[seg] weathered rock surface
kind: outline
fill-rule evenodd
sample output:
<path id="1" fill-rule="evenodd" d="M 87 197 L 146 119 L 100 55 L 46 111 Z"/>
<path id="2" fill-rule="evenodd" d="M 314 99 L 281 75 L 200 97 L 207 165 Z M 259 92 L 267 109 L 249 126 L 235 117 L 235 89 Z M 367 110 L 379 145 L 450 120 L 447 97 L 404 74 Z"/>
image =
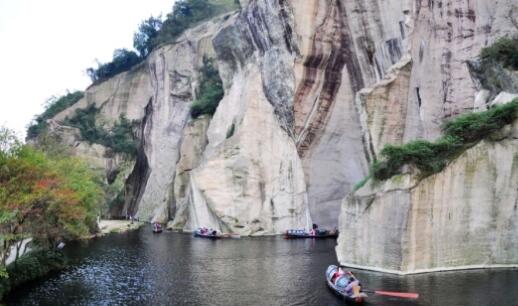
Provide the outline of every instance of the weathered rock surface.
<path id="1" fill-rule="evenodd" d="M 509 125 L 497 134 L 498 141 L 483 141 L 466 151 L 441 172 L 419 181 L 410 174 L 397 176 L 376 186 L 370 183 L 351 195 L 344 201 L 340 221 L 340 235 L 336 249 L 339 261 L 344 265 L 403 274 L 455 269 L 518 266 L 518 119 L 513 126 Z"/>
<path id="2" fill-rule="evenodd" d="M 222 230 L 254 235 L 279 233 L 291 227 L 306 227 L 311 220 L 325 227 L 337 226 L 341 202 L 356 183 L 367 175 L 369 166 L 386 143 L 398 144 L 416 138 L 433 139 L 439 135 L 439 128 L 444 121 L 463 112 L 486 109 L 496 95 L 491 88 L 485 88 L 467 62 L 475 62 L 481 49 L 499 37 L 516 32 L 511 14 L 515 0 L 502 0 L 496 5 L 483 0 L 446 0 L 440 1 L 408 0 L 241 0 L 241 10 L 203 23 L 185 32 L 176 43 L 162 46 L 153 52 L 145 62 L 128 71 L 89 88 L 84 99 L 52 119 L 61 124 L 76 111 L 94 103 L 100 110 L 96 121 L 108 127 L 123 113 L 129 120 L 140 120 L 140 129 L 135 132 L 141 143 L 136 161 L 131 161 L 132 173 L 127 173 L 128 164 L 104 158 L 107 149 L 83 143 L 74 128 L 63 133 L 64 143 L 77 147 L 77 152 L 92 159 L 92 163 L 110 170 L 106 173 L 124 173 L 125 200 L 119 215 L 134 214 L 149 221 L 170 222 L 169 226 L 176 229 L 191 230 L 198 226 L 210 226 Z M 225 95 L 213 117 L 190 121 L 189 106 L 195 98 L 199 80 L 198 72 L 204 55 L 215 58 L 224 87 Z M 514 94 L 515 72 L 507 72 L 509 94 Z"/>
<path id="3" fill-rule="evenodd" d="M 189 211 L 189 221 L 186 225 L 186 229 L 193 229 L 201 225 L 208 225 L 223 231 L 231 231 L 247 235 L 270 234 L 280 233 L 290 228 L 303 228 L 310 224 L 302 165 L 293 141 L 276 120 L 275 111 L 262 91 L 261 74 L 252 66 L 247 68 L 247 75 L 235 77 L 247 81 L 241 82 L 236 79 L 230 91 L 240 96 L 243 102 L 242 113 L 230 114 L 219 111 L 228 109 L 235 99 L 223 99 L 209 129 L 209 148 L 205 154 L 205 161 L 193 173 L 191 179 L 192 195 L 194 199 Z M 235 130 L 232 135 L 228 133 L 224 142 L 217 143 L 211 131 L 218 121 L 229 122 L 229 129 Z"/>

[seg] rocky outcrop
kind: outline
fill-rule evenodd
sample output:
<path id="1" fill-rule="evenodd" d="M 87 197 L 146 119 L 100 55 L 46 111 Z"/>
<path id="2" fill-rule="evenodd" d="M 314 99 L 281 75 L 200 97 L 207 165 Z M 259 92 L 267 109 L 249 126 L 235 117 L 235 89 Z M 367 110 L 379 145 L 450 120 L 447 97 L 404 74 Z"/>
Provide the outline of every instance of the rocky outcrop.
<path id="1" fill-rule="evenodd" d="M 142 143 L 131 173 L 126 180 L 125 204 L 117 214 L 121 216 L 134 215 L 148 221 L 167 222 L 170 208 L 174 206 L 174 180 L 176 173 L 176 165 L 180 157 L 180 150 L 184 129 L 189 120 L 190 104 L 194 98 L 198 80 L 198 70 L 205 55 L 210 56 L 214 53 L 211 42 L 213 36 L 222 26 L 224 21 L 222 16 L 188 31 L 173 45 L 166 45 L 152 52 L 146 61 L 128 71 L 88 88 L 84 98 L 69 108 L 55 116 L 53 120 L 62 124 L 74 115 L 76 109 L 83 109 L 93 104 L 99 111 L 96 118 L 97 122 L 108 128 L 122 115 L 131 120 L 139 120 L 141 127 L 135 133 Z M 78 132 L 71 137 L 81 146 L 85 144 Z M 92 145 L 102 151 L 106 150 L 101 145 Z"/>
<path id="2" fill-rule="evenodd" d="M 293 141 L 276 120 L 274 108 L 268 101 L 262 90 L 260 72 L 249 66 L 245 76 L 236 76 L 246 82 L 235 80 L 231 91 L 239 95 L 244 103 L 242 113 L 232 114 L 223 113 L 218 111 L 228 109 L 235 99 L 223 99 L 209 129 L 209 146 L 205 153 L 205 162 L 192 172 L 191 183 L 193 200 L 189 212 L 189 223 L 185 225 L 190 229 L 206 224 L 224 231 L 230 231 L 248 235 L 280 233 L 290 228 L 303 228 L 310 224 L 302 165 Z M 219 143 L 213 140 L 220 138 L 215 130 L 219 121 L 228 122 L 230 129 L 235 130 L 231 136 L 228 132 L 226 139 Z"/>
<path id="3" fill-rule="evenodd" d="M 368 167 L 386 143 L 396 144 L 417 138 L 433 139 L 438 136 L 441 124 L 450 118 L 466 111 L 485 109 L 494 98 L 491 88 L 485 88 L 467 62 L 475 61 L 480 49 L 515 30 L 509 12 L 514 0 L 504 0 L 495 5 L 483 0 L 403 0 L 240 0 L 241 9 L 198 25 L 184 33 L 174 44 L 164 45 L 152 52 L 146 61 L 130 70 L 89 88 L 82 100 L 52 119 L 60 126 L 79 109 L 94 104 L 99 110 L 97 122 L 109 128 L 122 114 L 141 123 L 134 131 L 141 143 L 135 160 L 121 162 L 106 154 L 106 148 L 85 143 L 73 128 L 62 134 L 66 142 L 111 174 L 125 173 L 112 181 L 124 180 L 124 204 L 117 213 L 122 216 L 134 214 L 149 221 L 170 222 L 169 227 L 189 231 L 201 225 L 248 235 L 275 234 L 292 227 L 307 227 L 312 220 L 324 227 L 336 227 L 342 199 L 351 191 L 353 185 L 368 174 Z M 192 121 L 189 115 L 190 104 L 196 98 L 199 79 L 198 71 L 205 55 L 214 58 L 226 92 L 213 116 Z"/>
<path id="4" fill-rule="evenodd" d="M 370 182 L 350 196 L 344 201 L 340 218 L 340 235 L 336 249 L 339 261 L 344 265 L 401 274 L 457 269 L 518 266 L 518 170 L 518 120 L 492 137 L 467 150 L 441 172 L 421 180 L 410 174 L 401 175 L 377 184 Z"/>

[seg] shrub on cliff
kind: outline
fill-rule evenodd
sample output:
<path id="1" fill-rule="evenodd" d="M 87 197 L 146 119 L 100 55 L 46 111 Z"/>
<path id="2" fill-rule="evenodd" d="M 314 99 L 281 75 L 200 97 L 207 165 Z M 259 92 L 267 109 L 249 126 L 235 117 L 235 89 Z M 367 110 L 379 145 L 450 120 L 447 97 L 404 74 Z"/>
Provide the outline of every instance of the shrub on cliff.
<path id="1" fill-rule="evenodd" d="M 45 109 L 43 113 L 35 117 L 33 121 L 29 126 L 27 132 L 27 138 L 31 139 L 38 136 L 46 129 L 47 125 L 46 121 L 65 109 L 71 106 L 80 100 L 84 96 L 84 92 L 80 91 L 76 91 L 57 98 L 55 97 L 48 99 L 45 105 Z"/>
<path id="2" fill-rule="evenodd" d="M 155 46 L 164 43 L 172 42 L 187 29 L 192 27 L 198 23 L 209 19 L 219 14 L 235 9 L 239 9 L 239 2 L 231 0 L 177 0 L 174 5 L 172 12 L 168 14 L 156 38 L 153 42 Z"/>
<path id="3" fill-rule="evenodd" d="M 130 51 L 126 49 L 115 49 L 113 56 L 112 61 L 107 63 L 99 63 L 97 68 L 92 67 L 87 69 L 87 74 L 91 79 L 93 83 L 96 83 L 107 79 L 115 75 L 128 70 L 134 66 L 142 61 L 142 58 L 137 55 L 134 51 Z"/>
<path id="4" fill-rule="evenodd" d="M 116 153 L 124 153 L 130 156 L 136 156 L 138 143 L 133 134 L 133 126 L 139 122 L 128 120 L 124 115 L 120 115 L 119 119 L 110 130 L 106 131 L 103 127 L 99 127 L 96 122 L 96 117 L 99 110 L 94 104 L 92 104 L 84 109 L 80 109 L 76 110 L 75 114 L 72 118 L 68 119 L 66 123 L 79 129 L 81 134 L 82 139 L 91 143 L 97 143 L 112 149 Z"/>
<path id="5" fill-rule="evenodd" d="M 138 51 L 141 58 L 144 58 L 156 47 L 157 41 L 156 39 L 162 26 L 162 22 L 161 17 L 154 17 L 152 16 L 140 23 L 138 30 L 134 33 L 133 44 L 134 48 Z"/>
<path id="6" fill-rule="evenodd" d="M 418 140 L 402 145 L 386 145 L 381 152 L 381 159 L 374 162 L 371 167 L 371 174 L 375 179 L 384 180 L 401 173 L 402 167 L 407 164 L 417 167 L 420 171 L 422 176 L 426 176 L 439 172 L 455 157 L 462 153 L 466 148 L 471 146 L 507 125 L 513 122 L 518 116 L 518 99 L 507 104 L 495 107 L 485 112 L 465 114 L 447 123 L 443 127 L 444 135 L 435 142 L 431 142 L 423 140 Z"/>
<path id="7" fill-rule="evenodd" d="M 161 44 L 174 42 L 185 30 L 194 26 L 201 22 L 223 13 L 240 8 L 239 0 L 177 0 L 174 4 L 173 8 L 164 21 L 159 17 L 152 16 L 141 23 L 133 38 L 133 47 L 138 51 L 139 55 L 133 51 L 122 49 L 115 50 L 112 61 L 107 63 L 98 63 L 98 68 L 90 67 L 86 71 L 94 84 L 101 82 L 115 75 L 130 69 L 145 59 L 154 48 Z"/>
<path id="8" fill-rule="evenodd" d="M 509 69 L 518 70 L 518 36 L 516 36 L 511 38 L 505 37 L 499 39 L 492 45 L 488 47 L 482 49 L 481 54 L 482 66 L 492 65 L 495 61 L 501 63 L 503 67 Z"/>
<path id="9" fill-rule="evenodd" d="M 204 114 L 208 114 L 213 115 L 215 112 L 218 105 L 224 94 L 222 82 L 217 69 L 214 66 L 212 60 L 205 57 L 203 60 L 203 65 L 200 71 L 201 79 L 199 87 L 197 91 L 197 98 L 193 102 L 191 108 L 191 115 L 194 119 Z"/>

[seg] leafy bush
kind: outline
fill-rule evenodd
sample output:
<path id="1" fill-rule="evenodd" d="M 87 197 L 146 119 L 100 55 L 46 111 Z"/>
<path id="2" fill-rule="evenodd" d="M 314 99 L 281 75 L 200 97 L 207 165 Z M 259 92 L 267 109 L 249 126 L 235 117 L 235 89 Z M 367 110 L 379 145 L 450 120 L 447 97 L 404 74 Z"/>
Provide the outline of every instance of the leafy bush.
<path id="1" fill-rule="evenodd" d="M 37 116 L 28 128 L 27 137 L 30 139 L 34 138 L 38 136 L 46 129 L 47 125 L 46 121 L 65 109 L 71 106 L 80 100 L 85 94 L 81 91 L 76 91 L 57 98 L 55 97 L 50 98 L 47 102 L 45 106 L 45 111 L 41 114 Z"/>
<path id="2" fill-rule="evenodd" d="M 51 251 L 37 250 L 24 255 L 15 262 L 7 266 L 8 277 L 0 278 L 0 300 L 12 289 L 25 283 L 39 278 L 44 276 L 51 272 L 60 270 L 66 267 L 67 261 L 63 254 Z"/>
<path id="3" fill-rule="evenodd" d="M 378 180 L 385 180 L 401 172 L 402 167 L 407 164 L 416 166 L 420 171 L 422 176 L 426 176 L 441 171 L 447 164 L 450 161 L 464 150 L 471 145 L 487 137 L 494 132 L 513 122 L 518 116 L 518 98 L 510 103 L 495 107 L 485 112 L 477 113 L 472 113 L 460 116 L 452 121 L 445 124 L 443 128 L 444 135 L 435 142 L 431 142 L 422 140 L 418 140 L 402 145 L 386 145 L 381 152 L 381 159 L 374 162 L 371 166 L 371 175 Z"/>
<path id="4" fill-rule="evenodd" d="M 508 69 L 518 70 L 518 36 L 511 38 L 503 37 L 498 40 L 491 46 L 482 49 L 481 53 L 481 57 L 483 64 L 490 65 L 495 62 L 500 62 L 504 68 L 510 68 Z"/>
<path id="5" fill-rule="evenodd" d="M 90 77 L 93 83 L 97 83 L 107 79 L 115 75 L 128 70 L 134 66 L 140 63 L 143 59 L 137 55 L 134 51 L 130 51 L 125 49 L 118 49 L 114 51 L 113 57 L 111 62 L 102 64 L 103 63 L 98 63 L 98 68 L 88 68 L 87 71 L 88 76 Z"/>
<path id="6" fill-rule="evenodd" d="M 94 104 L 90 104 L 87 108 L 83 109 L 77 109 L 74 116 L 66 121 L 65 123 L 69 125 L 77 128 L 80 130 L 81 136 L 83 139 L 91 143 L 99 143 L 99 141 L 105 137 L 105 133 L 102 129 L 98 129 L 96 125 L 96 116 L 99 110 Z"/>
<path id="7" fill-rule="evenodd" d="M 66 266 L 66 260 L 63 254 L 58 252 L 43 250 L 29 252 L 29 253 L 22 256 L 15 262 L 7 266 L 7 271 L 9 275 L 9 280 L 11 287 L 15 287 L 27 282 L 41 277 L 46 275 L 50 272 L 62 269 Z"/>
<path id="8" fill-rule="evenodd" d="M 204 114 L 208 114 L 213 115 L 215 112 L 218 105 L 224 94 L 221 77 L 220 79 L 218 71 L 213 65 L 213 61 L 205 57 L 203 60 L 203 65 L 200 71 L 201 77 L 200 85 L 197 91 L 197 99 L 192 103 L 191 110 L 191 114 L 192 118 L 196 118 Z"/>
<path id="9" fill-rule="evenodd" d="M 132 156 L 136 156 L 138 143 L 133 134 L 133 125 L 138 123 L 136 122 L 132 122 L 123 115 L 122 114 L 109 132 L 105 131 L 103 127 L 98 127 L 96 124 L 96 116 L 100 110 L 93 104 L 86 108 L 76 110 L 75 116 L 68 120 L 67 123 L 68 124 L 79 129 L 83 139 L 91 143 L 95 143 L 103 145 L 110 148 L 117 153 L 124 153 Z"/>
<path id="10" fill-rule="evenodd" d="M 485 112 L 464 114 L 458 117 L 454 120 L 445 124 L 443 128 L 445 135 L 461 138 L 465 142 L 471 142 L 480 140 L 486 137 L 490 134 L 502 128 L 504 125 L 512 123 L 514 119 L 518 116 L 518 99 L 516 99 L 510 103 L 495 107 Z"/>
<path id="11" fill-rule="evenodd" d="M 138 143 L 133 134 L 133 125 L 137 124 L 137 122 L 132 122 L 126 118 L 122 114 L 109 133 L 107 133 L 102 143 L 106 146 L 112 148 L 114 152 L 121 153 L 125 153 L 131 156 L 135 156 L 137 152 L 138 147 Z"/>

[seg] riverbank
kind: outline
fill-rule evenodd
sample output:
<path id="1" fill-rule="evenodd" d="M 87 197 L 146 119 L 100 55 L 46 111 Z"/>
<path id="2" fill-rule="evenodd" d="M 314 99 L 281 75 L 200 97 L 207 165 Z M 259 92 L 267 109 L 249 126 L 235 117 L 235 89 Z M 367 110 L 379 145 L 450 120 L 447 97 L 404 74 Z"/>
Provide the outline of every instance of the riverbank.
<path id="1" fill-rule="evenodd" d="M 132 230 L 136 230 L 145 224 L 144 222 L 131 221 L 127 220 L 101 220 L 98 222 L 99 232 L 96 236 L 103 236 L 110 233 L 121 233 Z"/>
<path id="2" fill-rule="evenodd" d="M 0 278 L 0 302 L 12 290 L 26 283 L 47 275 L 52 272 L 64 269 L 67 265 L 67 258 L 60 252 L 41 250 L 35 250 L 23 255 L 18 260 L 6 266 L 6 275 L 1 277 Z"/>
<path id="3" fill-rule="evenodd" d="M 30 281 L 43 277 L 49 273 L 61 270 L 67 267 L 67 260 L 63 253 L 52 251 L 37 250 L 25 253 L 14 263 L 14 257 L 6 268 L 7 277 L 0 278 L 0 301 L 12 290 Z M 144 222 L 140 222 L 125 220 L 100 220 L 98 223 L 99 232 L 89 237 L 83 237 L 86 239 L 103 236 L 110 233 L 121 233 L 137 229 L 144 225 Z M 28 238 L 25 244 L 31 240 Z"/>

